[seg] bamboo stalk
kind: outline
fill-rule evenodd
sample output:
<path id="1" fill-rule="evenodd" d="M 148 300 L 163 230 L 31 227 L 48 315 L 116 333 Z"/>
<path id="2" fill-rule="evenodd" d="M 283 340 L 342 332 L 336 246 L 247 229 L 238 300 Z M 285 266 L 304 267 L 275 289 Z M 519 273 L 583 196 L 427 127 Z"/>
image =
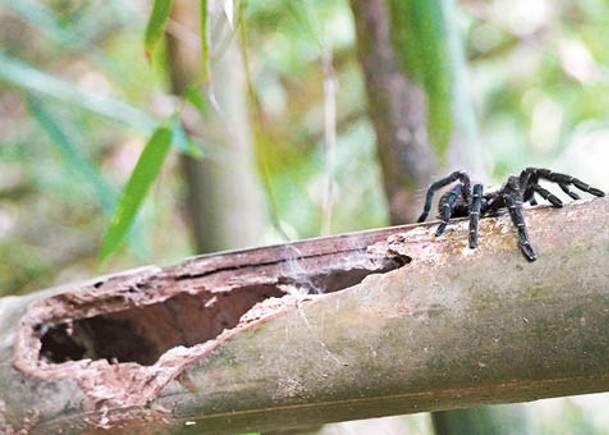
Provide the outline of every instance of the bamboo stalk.
<path id="1" fill-rule="evenodd" d="M 26 296 L 0 298 L 0 433 L 14 433 L 25 428 L 25 433 L 165 433 L 248 432 L 387 415 L 459 408 L 480 404 L 516 402 L 609 390 L 609 337 L 605 333 L 609 318 L 609 199 L 598 199 L 557 209 L 540 207 L 526 212 L 530 236 L 540 258 L 534 263 L 527 262 L 518 251 L 515 234 L 507 215 L 481 221 L 479 250 L 467 248 L 467 222 L 460 221 L 444 237 L 432 239 L 435 224 L 398 227 L 299 242 L 294 244 L 187 259 L 174 267 L 152 267 Z"/>

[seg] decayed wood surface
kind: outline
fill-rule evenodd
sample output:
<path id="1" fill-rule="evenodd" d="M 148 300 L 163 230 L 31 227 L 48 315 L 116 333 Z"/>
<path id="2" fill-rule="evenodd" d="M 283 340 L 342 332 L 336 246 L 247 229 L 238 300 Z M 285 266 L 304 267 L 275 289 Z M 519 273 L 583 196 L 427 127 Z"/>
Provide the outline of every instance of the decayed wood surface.
<path id="1" fill-rule="evenodd" d="M 444 237 L 433 239 L 434 224 L 388 228 L 247 251 L 188 259 L 174 267 L 152 267 L 26 296 L 0 298 L 0 433 L 152 433 L 248 432 L 376 416 L 455 408 L 485 403 L 500 403 L 609 390 L 609 236 L 609 199 L 598 199 L 557 209 L 537 208 L 526 212 L 531 238 L 540 260 L 529 264 L 517 249 L 515 234 L 507 216 L 481 221 L 480 249 L 473 251 L 466 247 L 466 222 L 461 221 Z M 62 361 L 62 329 L 87 352 L 77 361 Z"/>

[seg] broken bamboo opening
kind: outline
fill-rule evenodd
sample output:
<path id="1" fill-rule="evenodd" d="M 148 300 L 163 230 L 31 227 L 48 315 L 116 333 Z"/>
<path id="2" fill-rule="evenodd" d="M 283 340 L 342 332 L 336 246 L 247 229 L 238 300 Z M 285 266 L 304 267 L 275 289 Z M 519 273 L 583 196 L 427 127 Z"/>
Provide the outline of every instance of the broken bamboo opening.
<path id="1" fill-rule="evenodd" d="M 557 209 L 539 208 L 527 212 L 528 230 L 541 258 L 529 264 L 517 249 L 515 234 L 507 216 L 481 221 L 479 250 L 466 247 L 467 222 L 453 224 L 453 231 L 435 240 L 431 235 L 436 224 L 388 228 L 212 256 L 195 257 L 170 268 L 150 267 L 34 295 L 0 299 L 0 433 L 26 429 L 31 433 L 72 433 L 108 429 L 115 433 L 132 433 L 136 430 L 189 433 L 261 430 L 369 417 L 609 390 L 609 339 L 603 334 L 609 318 L 609 218 L 609 199 L 600 199 Z"/>

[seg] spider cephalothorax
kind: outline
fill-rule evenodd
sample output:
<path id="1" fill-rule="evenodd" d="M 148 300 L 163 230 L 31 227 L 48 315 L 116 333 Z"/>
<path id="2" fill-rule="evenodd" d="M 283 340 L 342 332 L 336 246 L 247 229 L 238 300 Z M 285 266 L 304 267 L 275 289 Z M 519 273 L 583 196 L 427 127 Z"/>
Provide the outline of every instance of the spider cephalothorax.
<path id="1" fill-rule="evenodd" d="M 579 195 L 571 190 L 570 186 L 599 197 L 605 196 L 604 192 L 589 185 L 576 178 L 565 174 L 555 173 L 548 169 L 532 168 L 527 168 L 518 176 L 510 176 L 505 184 L 498 189 L 493 191 L 484 192 L 481 184 L 471 185 L 470 177 L 463 171 L 455 171 L 448 176 L 433 183 L 428 189 L 423 212 L 417 222 L 423 222 L 427 217 L 431 208 L 433 196 L 436 191 L 456 181 L 459 181 L 453 188 L 442 196 L 439 203 L 439 217 L 442 221 L 435 233 L 437 237 L 443 233 L 451 217 L 470 217 L 469 238 L 470 249 L 478 246 L 478 222 L 481 217 L 496 214 L 501 208 L 507 208 L 513 223 L 516 227 L 518 232 L 518 245 L 528 260 L 532 261 L 536 260 L 537 256 L 529 241 L 523 214 L 523 203 L 537 204 L 535 194 L 547 200 L 555 207 L 562 207 L 563 203 L 558 197 L 538 184 L 541 179 L 558 184 L 561 190 L 574 200 L 580 199 Z"/>

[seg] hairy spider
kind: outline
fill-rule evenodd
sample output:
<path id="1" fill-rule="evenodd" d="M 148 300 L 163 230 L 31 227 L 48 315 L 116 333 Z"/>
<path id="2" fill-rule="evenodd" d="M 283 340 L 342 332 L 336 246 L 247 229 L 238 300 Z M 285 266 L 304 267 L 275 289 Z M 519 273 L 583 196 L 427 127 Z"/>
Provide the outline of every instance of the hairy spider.
<path id="1" fill-rule="evenodd" d="M 518 176 L 509 176 L 507 182 L 496 190 L 484 192 L 482 184 L 476 184 L 472 187 L 469 175 L 463 171 L 456 171 L 445 177 L 431 184 L 427 192 L 423 212 L 417 222 L 423 222 L 427 217 L 431 208 L 433 196 L 436 191 L 456 181 L 459 181 L 453 188 L 442 196 L 439 203 L 439 217 L 442 221 L 434 234 L 439 237 L 444 231 L 451 217 L 470 217 L 469 233 L 469 248 L 476 248 L 478 244 L 478 224 L 480 218 L 489 215 L 495 215 L 501 208 L 507 208 L 513 223 L 517 227 L 518 237 L 518 244 L 525 257 L 530 261 L 535 261 L 537 256 L 529 241 L 523 213 L 523 203 L 527 202 L 533 205 L 537 205 L 535 193 L 547 200 L 553 207 L 562 207 L 563 203 L 558 197 L 539 185 L 541 179 L 558 184 L 561 190 L 574 200 L 580 199 L 579 195 L 569 189 L 571 185 L 582 191 L 602 198 L 605 194 L 600 190 L 592 187 L 578 179 L 565 174 L 555 173 L 548 169 L 532 168 L 527 168 Z"/>

